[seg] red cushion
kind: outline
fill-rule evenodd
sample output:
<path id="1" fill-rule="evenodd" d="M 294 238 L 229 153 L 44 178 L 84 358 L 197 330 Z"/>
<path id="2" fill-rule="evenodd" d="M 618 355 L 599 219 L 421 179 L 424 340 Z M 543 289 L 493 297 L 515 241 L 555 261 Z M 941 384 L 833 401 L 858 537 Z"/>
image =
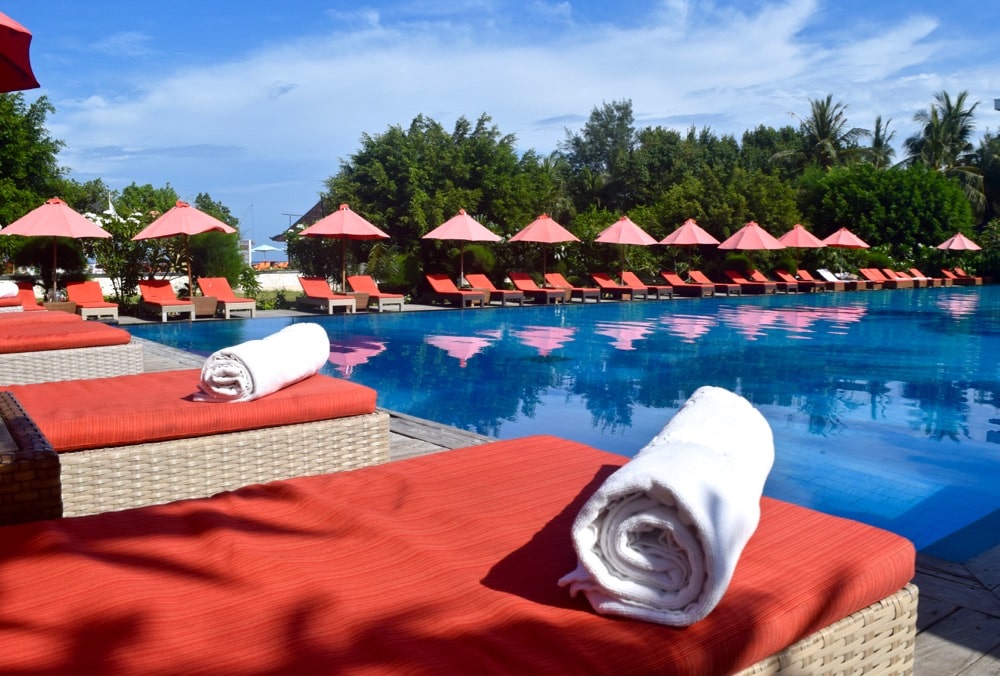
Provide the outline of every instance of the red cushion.
<path id="1" fill-rule="evenodd" d="M 125 330 L 97 322 L 38 321 L 41 313 L 32 313 L 32 323 L 3 324 L 4 329 L 0 334 L 0 353 L 29 352 L 128 344 L 132 336 Z"/>
<path id="2" fill-rule="evenodd" d="M 576 564 L 568 529 L 585 499 L 624 458 L 551 437 L 532 437 L 436 454 L 343 473 L 275 482 L 204 500 L 5 528 L 0 557 L 0 634 L 5 668 L 11 671 L 150 673 L 650 673 L 715 674 L 736 671 L 901 588 L 914 574 L 914 551 L 908 540 L 872 527 L 765 498 L 760 528 L 748 544 L 724 601 L 704 621 L 683 629 L 596 615 L 583 598 L 573 599 L 556 582 Z"/>
<path id="3" fill-rule="evenodd" d="M 236 403 L 195 402 L 190 397 L 197 390 L 200 374 L 198 368 L 95 379 L 30 384 L 9 387 L 58 452 L 62 452 L 191 437 L 299 423 L 370 413 L 375 410 L 376 394 L 373 389 L 354 383 L 321 375 L 313 376 L 258 400 Z"/>
<path id="4" fill-rule="evenodd" d="M 78 315 L 60 311 L 46 311 L 44 307 L 41 307 L 42 312 L 25 313 L 27 312 L 0 313 L 0 332 L 6 332 L 8 327 L 14 326 L 17 324 L 35 324 L 47 322 L 58 323 L 71 323 L 75 324 L 82 323 L 82 318 Z"/>

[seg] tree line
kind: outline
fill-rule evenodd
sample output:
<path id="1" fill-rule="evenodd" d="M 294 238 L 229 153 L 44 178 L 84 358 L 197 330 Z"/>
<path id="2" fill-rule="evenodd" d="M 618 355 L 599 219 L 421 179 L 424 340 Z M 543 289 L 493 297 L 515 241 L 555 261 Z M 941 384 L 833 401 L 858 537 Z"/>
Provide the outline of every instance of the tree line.
<path id="1" fill-rule="evenodd" d="M 737 137 L 703 128 L 679 131 L 658 126 L 637 127 L 630 100 L 596 105 L 580 131 L 567 131 L 554 152 L 544 156 L 533 150 L 519 152 L 515 135 L 503 133 L 485 113 L 474 122 L 462 116 L 451 129 L 424 115 L 377 133 L 363 133 L 357 150 L 325 182 L 321 201 L 327 214 L 343 202 L 388 233 L 391 239 L 349 244 L 349 267 L 365 269 L 387 287 L 416 292 L 426 271 L 458 273 L 458 243 L 423 240 L 422 236 L 462 209 L 506 239 L 545 212 L 580 238 L 582 243 L 548 248 L 548 267 L 578 278 L 593 270 L 616 270 L 620 254 L 617 248 L 592 242 L 597 233 L 625 214 L 659 240 L 691 217 L 721 241 L 748 221 L 756 221 L 777 236 L 801 222 L 821 238 L 844 225 L 871 244 L 873 249 L 852 254 L 825 250 L 786 250 L 754 255 L 753 264 L 764 269 L 802 265 L 927 266 L 931 271 L 950 260 L 933 246 L 959 231 L 976 239 L 986 251 L 963 263 L 980 274 L 1000 273 L 1000 139 L 988 131 L 975 144 L 975 104 L 964 91 L 955 97 L 940 91 L 927 108 L 914 114 L 919 132 L 901 141 L 902 157 L 896 157 L 892 120 L 876 119 L 870 130 L 849 124 L 846 105 L 830 97 L 809 101 L 809 111 L 784 128 L 758 126 Z M 133 185 L 112 191 L 99 179 L 78 184 L 55 161 L 62 142 L 51 138 L 44 121 L 54 110 L 44 96 L 27 106 L 21 94 L 5 94 L 0 99 L 0 222 L 8 223 L 57 194 L 78 211 L 93 213 L 116 237 L 105 242 L 68 242 L 65 248 L 93 258 L 121 281 L 116 290 L 126 302 L 140 276 L 178 270 L 179 253 L 169 241 L 130 242 L 131 237 L 178 198 L 170 186 Z M 691 251 L 668 247 L 631 247 L 628 265 L 650 277 L 661 269 L 746 267 L 747 257 L 707 248 Z M 508 270 L 540 271 L 540 246 L 503 243 L 465 246 L 466 269 L 487 272 L 499 281 Z M 340 243 L 297 236 L 304 223 L 286 233 L 290 258 L 304 273 L 340 278 Z M 195 238 L 194 274 L 219 275 L 253 284 L 238 260 L 236 236 Z M 31 243 L 0 237 L 0 257 L 16 262 L 32 257 Z M 238 228 L 230 210 L 203 192 L 194 205 Z M 109 213 L 109 195 L 120 217 Z"/>

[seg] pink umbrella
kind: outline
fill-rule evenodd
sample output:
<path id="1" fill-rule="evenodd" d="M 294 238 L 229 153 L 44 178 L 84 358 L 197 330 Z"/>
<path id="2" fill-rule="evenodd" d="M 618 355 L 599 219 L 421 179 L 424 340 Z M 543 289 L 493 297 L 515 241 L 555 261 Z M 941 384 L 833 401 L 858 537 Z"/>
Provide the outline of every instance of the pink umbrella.
<path id="1" fill-rule="evenodd" d="M 29 52 L 32 35 L 29 30 L 5 14 L 0 13 L 0 92 L 10 92 L 36 88 L 40 86 L 35 77 L 32 70 L 29 57 Z"/>
<path id="2" fill-rule="evenodd" d="M 189 284 L 189 292 L 193 297 L 194 289 L 189 244 L 189 236 L 215 231 L 231 234 L 237 232 L 231 226 L 181 200 L 177 200 L 175 206 L 160 216 L 131 239 L 135 241 L 150 239 L 158 239 L 179 236 L 184 237 L 185 254 Z"/>
<path id="3" fill-rule="evenodd" d="M 957 233 L 937 246 L 938 249 L 947 250 L 959 250 L 970 251 L 981 250 L 981 247 L 973 241 L 961 233 Z"/>
<path id="4" fill-rule="evenodd" d="M 770 234 L 756 222 L 750 221 L 734 234 L 720 244 L 718 248 L 724 250 L 769 250 L 782 249 L 786 246 Z"/>
<path id="5" fill-rule="evenodd" d="M 566 342 L 572 341 L 576 329 L 572 327 L 526 326 L 521 330 L 512 333 L 523 345 L 535 348 L 543 358 L 547 356 L 553 351 L 562 348 Z"/>
<path id="6" fill-rule="evenodd" d="M 716 238 L 699 226 L 694 219 L 687 219 L 682 225 L 658 243 L 665 245 L 682 246 L 711 245 L 716 245 L 720 243 Z"/>
<path id="7" fill-rule="evenodd" d="M 536 242 L 542 244 L 543 278 L 546 272 L 546 257 L 545 248 L 547 244 L 580 241 L 578 238 L 546 214 L 542 214 L 531 223 L 514 235 L 509 241 L 514 242 Z"/>
<path id="8" fill-rule="evenodd" d="M 52 289 L 53 299 L 56 288 L 57 237 L 80 238 L 110 238 L 112 235 L 68 206 L 64 201 L 58 198 L 51 198 L 43 204 L 1 230 L 0 234 L 32 237 L 39 236 L 53 237 L 52 248 L 53 255 L 52 278 Z"/>
<path id="9" fill-rule="evenodd" d="M 595 238 L 595 242 L 614 244 L 622 245 L 622 270 L 625 271 L 625 253 L 627 245 L 649 246 L 657 244 L 656 240 L 626 216 L 622 216 L 616 222 L 604 230 Z"/>
<path id="10" fill-rule="evenodd" d="M 342 342 L 331 342 L 330 354 L 328 361 L 337 367 L 338 371 L 345 377 L 350 377 L 355 366 L 366 363 L 371 359 L 385 351 L 386 347 L 385 343 L 372 337 L 356 336 Z"/>
<path id="11" fill-rule="evenodd" d="M 793 228 L 777 239 L 787 247 L 802 248 L 822 248 L 827 246 L 824 242 L 810 232 L 800 224 L 795 224 Z"/>
<path id="12" fill-rule="evenodd" d="M 826 246 L 840 248 L 869 248 L 869 245 L 845 227 L 842 227 L 834 233 L 822 240 Z"/>
<path id="13" fill-rule="evenodd" d="M 312 225 L 302 230 L 299 235 L 307 236 L 337 238 L 342 240 L 342 279 L 341 290 L 346 290 L 346 240 L 368 240 L 389 238 L 389 235 L 350 209 L 347 204 L 341 204 L 337 211 L 321 219 Z"/>
<path id="14" fill-rule="evenodd" d="M 611 322 L 598 322 L 593 333 L 613 338 L 612 346 L 616 349 L 626 351 L 635 350 L 633 343 L 646 338 L 654 329 L 653 322 L 627 321 L 618 322 L 614 321 Z"/>
<path id="15" fill-rule="evenodd" d="M 496 242 L 501 240 L 501 238 L 467 214 L 464 209 L 460 209 L 458 214 L 424 235 L 421 239 L 456 240 L 460 241 L 460 271 L 459 286 L 464 280 L 464 249 L 466 241 L 477 241 Z"/>
<path id="16" fill-rule="evenodd" d="M 465 368 L 468 360 L 493 344 L 492 339 L 475 336 L 455 336 L 434 335 L 425 337 L 425 342 L 446 351 L 449 356 L 459 360 L 460 367 Z"/>

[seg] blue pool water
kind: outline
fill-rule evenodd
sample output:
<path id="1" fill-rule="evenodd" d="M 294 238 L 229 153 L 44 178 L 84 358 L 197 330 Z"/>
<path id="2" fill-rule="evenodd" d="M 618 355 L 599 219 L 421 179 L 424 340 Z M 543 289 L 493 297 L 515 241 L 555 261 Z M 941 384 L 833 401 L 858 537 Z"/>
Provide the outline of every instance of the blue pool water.
<path id="1" fill-rule="evenodd" d="M 376 388 L 380 406 L 505 439 L 545 432 L 629 456 L 644 445 L 700 385 L 716 385 L 738 392 L 756 404 L 775 433 L 776 461 L 765 491 L 768 495 L 884 527 L 911 538 L 919 549 L 959 562 L 998 543 L 1000 528 L 1000 287 L 986 287 L 635 302 L 503 309 L 263 319 L 129 326 L 134 335 L 206 355 L 221 347 L 267 335 L 294 321 L 320 322 L 327 330 L 333 346 L 326 372 Z"/>

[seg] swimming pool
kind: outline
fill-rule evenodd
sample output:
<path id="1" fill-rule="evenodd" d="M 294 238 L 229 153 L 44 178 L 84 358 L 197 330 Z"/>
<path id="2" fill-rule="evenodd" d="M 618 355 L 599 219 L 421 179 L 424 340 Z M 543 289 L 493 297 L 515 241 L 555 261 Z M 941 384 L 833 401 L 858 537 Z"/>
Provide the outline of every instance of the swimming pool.
<path id="1" fill-rule="evenodd" d="M 333 347 L 327 372 L 376 388 L 380 406 L 501 438 L 540 433 L 554 434 L 631 456 L 657 432 L 699 385 L 716 385 L 738 392 L 752 401 L 767 418 L 775 434 L 776 462 L 765 490 L 768 495 L 881 526 L 911 538 L 918 548 L 958 562 L 996 545 L 1000 517 L 1000 287 L 984 287 L 634 302 L 502 309 L 284 318 L 128 326 L 134 335 L 205 355 L 216 349 L 269 334 L 294 321 L 317 321 L 327 329 Z"/>

